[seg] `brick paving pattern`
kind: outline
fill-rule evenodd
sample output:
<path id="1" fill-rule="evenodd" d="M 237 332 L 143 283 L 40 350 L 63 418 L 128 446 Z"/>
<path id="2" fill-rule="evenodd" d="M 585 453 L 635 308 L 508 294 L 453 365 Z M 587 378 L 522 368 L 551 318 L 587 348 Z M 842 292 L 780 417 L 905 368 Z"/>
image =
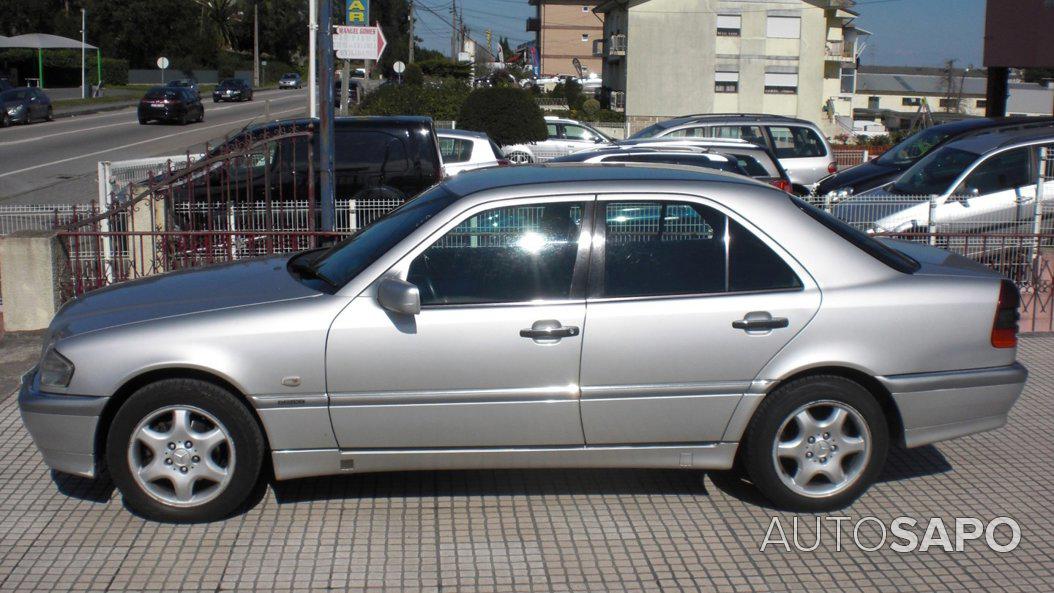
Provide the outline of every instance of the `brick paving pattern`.
<path id="1" fill-rule="evenodd" d="M 0 590 L 197 591 L 304 591 L 326 589 L 360 591 L 893 591 L 1048 591 L 1054 589 L 1054 403 L 1054 337 L 1023 338 L 1020 357 L 1032 373 L 1025 393 L 1004 429 L 912 451 L 895 451 L 881 481 L 853 506 L 833 515 L 845 516 L 842 550 L 835 550 L 832 523 L 825 519 L 820 547 L 811 553 L 775 546 L 758 551 L 774 515 L 791 537 L 792 516 L 767 508 L 748 486 L 724 476 L 692 471 L 621 470 L 424 472 L 334 477 L 280 483 L 261 492 L 254 508 L 221 523 L 194 525 L 148 523 L 126 512 L 111 485 L 48 473 L 20 422 L 14 396 L 0 401 Z M 915 517 L 923 527 L 932 516 L 953 527 L 955 517 L 1012 517 L 1022 525 L 1022 542 L 1013 552 L 993 553 L 980 541 L 968 542 L 963 553 L 939 549 L 899 554 L 888 547 L 869 553 L 852 544 L 852 524 L 868 515 L 889 523 L 897 516 Z M 801 544 L 813 543 L 815 516 L 802 515 Z M 860 538 L 867 547 L 879 542 L 873 525 L 864 524 Z"/>

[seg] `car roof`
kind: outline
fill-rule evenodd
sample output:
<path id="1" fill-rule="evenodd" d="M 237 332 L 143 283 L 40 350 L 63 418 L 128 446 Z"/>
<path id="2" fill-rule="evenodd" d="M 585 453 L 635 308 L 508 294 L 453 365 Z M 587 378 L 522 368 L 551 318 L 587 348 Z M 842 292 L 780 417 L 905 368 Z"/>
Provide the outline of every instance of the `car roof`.
<path id="1" fill-rule="evenodd" d="M 711 151 L 705 147 L 688 146 L 654 147 L 630 147 L 610 146 L 572 153 L 552 160 L 552 162 L 580 162 L 595 157 L 613 155 L 627 156 L 632 155 L 684 156 L 716 156 L 727 159 L 728 157 L 722 153 Z"/>
<path id="2" fill-rule="evenodd" d="M 444 182 L 446 188 L 458 195 L 464 196 L 488 190 L 510 187 L 544 184 L 616 182 L 661 182 L 672 181 L 706 183 L 738 183 L 747 185 L 759 183 L 748 178 L 715 170 L 704 170 L 696 167 L 676 165 L 625 163 L 615 164 L 548 163 L 544 164 L 481 169 L 460 174 Z"/>
<path id="3" fill-rule="evenodd" d="M 946 146 L 979 154 L 983 154 L 1010 146 L 1033 144 L 1047 142 L 1054 143 L 1054 126 L 1015 128 L 1007 130 L 994 128 L 983 133 L 974 133 L 961 138 L 950 141 Z"/>
<path id="4" fill-rule="evenodd" d="M 661 127 L 670 128 L 685 125 L 703 123 L 740 123 L 744 122 L 759 123 L 780 123 L 804 125 L 815 128 L 815 124 L 807 120 L 786 116 L 766 114 L 734 113 L 715 113 L 713 114 L 693 114 L 680 116 L 658 123 Z"/>
<path id="5" fill-rule="evenodd" d="M 978 130 L 983 130 L 998 127 L 1026 125 L 1041 125 L 1045 123 L 1054 124 L 1054 117 L 1020 116 L 1012 116 L 1010 117 L 988 118 L 970 118 L 941 124 L 928 128 L 947 132 L 953 135 L 957 135 Z"/>
<path id="6" fill-rule="evenodd" d="M 444 128 L 436 129 L 437 136 L 441 136 L 463 138 L 481 139 L 490 140 L 489 136 L 483 132 L 476 131 Z"/>
<path id="7" fill-rule="evenodd" d="M 376 127 L 381 124 L 391 127 L 401 127 L 409 129 L 415 129 L 432 126 L 432 119 L 426 116 L 347 116 L 347 117 L 334 117 L 334 125 L 336 129 Z M 319 127 L 319 120 L 315 118 L 297 118 L 263 122 L 250 126 L 249 131 L 254 134 L 280 129 L 285 130 L 291 129 L 302 130 L 314 125 L 317 131 Z"/>

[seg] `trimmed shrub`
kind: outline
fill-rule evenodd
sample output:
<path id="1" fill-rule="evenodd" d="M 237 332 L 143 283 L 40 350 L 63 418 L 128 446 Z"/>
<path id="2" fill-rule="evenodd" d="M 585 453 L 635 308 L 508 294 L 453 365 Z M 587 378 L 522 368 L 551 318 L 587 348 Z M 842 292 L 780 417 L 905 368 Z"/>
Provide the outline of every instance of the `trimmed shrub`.
<path id="1" fill-rule="evenodd" d="M 472 92 L 464 103 L 457 119 L 459 128 L 485 132 L 499 145 L 507 145 L 547 140 L 548 134 L 542 111 L 529 93 L 521 89 L 512 87 L 479 88 Z"/>
<path id="2" fill-rule="evenodd" d="M 471 76 L 470 64 L 454 63 L 445 59 L 432 59 L 415 62 L 421 68 L 424 75 L 435 78 L 454 78 L 462 80 L 468 80 Z"/>
<path id="3" fill-rule="evenodd" d="M 404 82 L 409 85 L 419 86 L 424 83 L 424 74 L 422 68 L 417 64 L 411 63 L 406 65 L 406 68 L 403 74 Z"/>
<path id="4" fill-rule="evenodd" d="M 582 104 L 581 111 L 586 118 L 591 120 L 595 118 L 601 109 L 601 105 L 599 101 L 593 98 L 588 98 Z"/>
<path id="5" fill-rule="evenodd" d="M 436 120 L 456 120 L 464 102 L 469 95 L 470 89 L 465 83 L 454 80 L 448 80 L 419 85 L 405 84 L 401 85 L 387 84 L 366 95 L 355 113 L 362 115 L 420 115 L 429 116 Z"/>

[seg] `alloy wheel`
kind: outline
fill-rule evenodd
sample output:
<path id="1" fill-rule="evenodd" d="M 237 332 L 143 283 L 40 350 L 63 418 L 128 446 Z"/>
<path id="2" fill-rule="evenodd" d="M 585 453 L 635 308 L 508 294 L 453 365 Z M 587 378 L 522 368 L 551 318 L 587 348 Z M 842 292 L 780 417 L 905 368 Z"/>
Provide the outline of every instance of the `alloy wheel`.
<path id="1" fill-rule="evenodd" d="M 772 458 L 777 474 L 786 487 L 799 495 L 816 498 L 831 496 L 848 489 L 862 476 L 867 466 L 871 445 L 871 436 L 868 426 L 860 412 L 844 402 L 824 400 L 807 403 L 791 412 L 781 424 L 772 447 Z"/>
<path id="2" fill-rule="evenodd" d="M 127 457 L 132 477 L 140 488 L 152 498 L 167 505 L 182 507 L 191 507 L 204 504 L 218 497 L 229 484 L 235 468 L 235 448 L 229 432 L 212 414 L 193 406 L 168 406 L 150 413 L 133 430 L 128 446 Z"/>

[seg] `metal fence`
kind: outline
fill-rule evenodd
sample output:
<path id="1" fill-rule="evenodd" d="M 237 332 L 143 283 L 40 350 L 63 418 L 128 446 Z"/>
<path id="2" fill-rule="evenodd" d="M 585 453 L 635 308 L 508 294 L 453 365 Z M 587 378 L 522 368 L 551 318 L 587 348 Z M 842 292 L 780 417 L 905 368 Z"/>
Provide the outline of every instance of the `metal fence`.
<path id="1" fill-rule="evenodd" d="M 184 169 L 202 158 L 205 154 L 189 152 L 183 155 L 164 156 L 120 161 L 99 161 L 97 174 L 98 186 L 98 204 L 109 204 L 113 201 L 123 201 L 130 197 L 130 189 L 133 184 L 146 184 L 151 175 L 157 176 Z"/>
<path id="2" fill-rule="evenodd" d="M 91 205 L 59 204 L 38 204 L 36 205 L 0 205 L 0 236 L 5 236 L 17 231 L 30 230 L 50 230 L 58 226 L 64 225 L 82 216 L 91 212 Z"/>

